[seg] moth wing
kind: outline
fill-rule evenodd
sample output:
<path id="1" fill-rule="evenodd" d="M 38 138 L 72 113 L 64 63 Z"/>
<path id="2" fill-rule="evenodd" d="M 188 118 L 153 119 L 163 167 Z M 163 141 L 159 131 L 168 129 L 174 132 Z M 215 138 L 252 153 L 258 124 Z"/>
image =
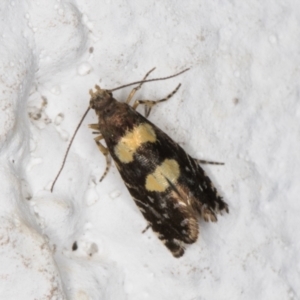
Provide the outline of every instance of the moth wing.
<path id="1" fill-rule="evenodd" d="M 196 173 L 195 176 L 198 182 L 198 189 L 195 189 L 195 198 L 197 201 L 198 205 L 201 204 L 201 209 L 200 213 L 206 222 L 209 218 L 212 221 L 217 221 L 216 214 L 221 213 L 224 211 L 229 212 L 228 205 L 225 203 L 212 182 L 205 172 L 200 166 L 198 162 L 194 160 Z M 210 212 L 213 212 L 213 215 L 210 215 Z M 211 219 L 215 217 L 215 220 Z M 210 216 L 206 215 L 209 214 Z"/>
<path id="2" fill-rule="evenodd" d="M 148 222 L 152 229 L 157 234 L 159 238 L 172 253 L 176 257 L 181 257 L 184 253 L 184 243 L 189 244 L 194 242 L 197 240 L 198 232 L 198 226 L 197 217 L 192 209 L 188 205 L 184 205 L 183 201 L 179 202 L 178 197 L 175 190 L 171 191 L 167 194 L 161 194 L 157 193 L 150 196 L 146 190 L 142 191 L 140 187 L 138 188 L 127 186 L 129 191 L 144 217 Z"/>
<path id="3" fill-rule="evenodd" d="M 170 156 L 180 164 L 180 176 L 178 180 L 178 186 L 181 186 L 185 188 L 185 193 L 189 195 L 189 199 L 186 200 L 190 202 L 194 209 L 198 211 L 199 215 L 203 217 L 205 221 L 217 221 L 216 214 L 221 213 L 224 211 L 229 212 L 228 205 L 225 203 L 212 182 L 200 165 L 199 162 L 186 153 L 182 147 L 176 143 L 166 134 L 154 125 L 153 125 L 156 129 L 156 133 L 158 137 L 158 140 L 164 141 L 163 146 L 163 150 L 169 158 Z"/>
<path id="4" fill-rule="evenodd" d="M 184 255 L 184 244 L 189 244 L 195 242 L 198 236 L 198 216 L 202 215 L 206 221 L 216 221 L 215 212 L 218 211 L 217 207 L 226 205 L 218 195 L 210 180 L 196 161 L 192 158 L 176 143 L 166 134 L 153 124 L 135 111 L 131 111 L 127 114 L 126 127 L 131 128 L 127 137 L 129 141 L 128 146 L 135 145 L 135 141 L 132 134 L 136 128 L 150 128 L 151 136 L 156 137 L 149 141 L 145 138 L 143 142 L 137 147 L 133 147 L 132 155 L 134 159 L 128 162 L 122 162 L 122 157 L 115 150 L 118 145 L 106 138 L 106 143 L 120 173 L 130 193 L 143 215 L 154 231 L 176 258 Z M 160 191 L 147 187 L 147 176 L 155 174 L 157 169 L 167 171 L 168 174 L 161 173 L 160 175 L 168 181 L 167 187 Z M 173 176 L 174 170 L 172 166 L 167 170 L 164 165 L 167 161 L 172 161 L 178 168 L 178 170 L 175 181 L 169 181 L 169 175 Z M 144 132 L 139 129 L 137 131 L 143 137 Z M 120 135 L 123 139 L 124 134 Z"/>

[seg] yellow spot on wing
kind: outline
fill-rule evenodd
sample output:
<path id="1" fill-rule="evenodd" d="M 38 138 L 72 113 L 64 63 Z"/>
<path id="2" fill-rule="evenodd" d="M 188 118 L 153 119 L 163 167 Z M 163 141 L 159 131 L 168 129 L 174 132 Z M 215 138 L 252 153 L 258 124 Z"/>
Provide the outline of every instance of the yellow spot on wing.
<path id="1" fill-rule="evenodd" d="M 146 189 L 149 191 L 162 192 L 166 190 L 169 186 L 169 182 L 170 182 L 175 185 L 177 181 L 180 174 L 180 171 L 178 163 L 175 160 L 171 159 L 166 159 L 161 165 L 157 167 L 153 173 L 148 175 L 146 179 Z"/>
<path id="2" fill-rule="evenodd" d="M 115 147 L 115 153 L 122 163 L 128 163 L 133 161 L 133 156 L 137 149 L 143 144 L 147 142 L 154 143 L 156 140 L 156 136 L 152 126 L 146 123 L 142 123 L 132 129 L 134 130 L 128 132 L 123 136 Z"/>

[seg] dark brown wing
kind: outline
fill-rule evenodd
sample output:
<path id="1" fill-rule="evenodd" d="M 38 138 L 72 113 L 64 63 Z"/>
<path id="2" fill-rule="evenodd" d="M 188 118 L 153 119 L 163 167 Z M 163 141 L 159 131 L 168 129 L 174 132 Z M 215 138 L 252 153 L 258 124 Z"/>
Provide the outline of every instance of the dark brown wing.
<path id="1" fill-rule="evenodd" d="M 216 213 L 223 209 L 228 210 L 227 206 L 218 194 L 212 183 L 203 170 L 188 154 L 166 134 L 138 113 L 130 108 L 123 107 L 124 113 L 114 116 L 115 122 L 111 122 L 101 129 L 103 135 L 110 152 L 129 191 L 142 213 L 154 231 L 176 258 L 182 256 L 184 252 L 184 244 L 196 242 L 198 234 L 198 225 L 197 218 L 202 215 L 205 220 L 216 221 Z M 129 156 L 124 154 L 128 148 L 132 148 Z M 153 133 L 154 137 L 147 137 Z"/>
<path id="2" fill-rule="evenodd" d="M 150 193 L 146 190 L 137 186 L 135 187 L 126 184 L 129 191 L 140 210 L 147 221 L 154 231 L 176 258 L 182 256 L 184 252 L 184 243 L 190 244 L 197 240 L 198 232 L 198 228 L 197 215 L 190 206 L 179 202 L 180 197 L 176 188 L 172 186 L 166 193 Z"/>
<path id="3" fill-rule="evenodd" d="M 212 183 L 201 167 L 188 155 L 184 151 L 180 146 L 172 141 L 166 134 L 150 123 L 155 130 L 157 141 L 154 143 L 147 143 L 141 146 L 134 155 L 134 161 L 129 164 L 123 164 L 119 171 L 129 191 L 146 220 L 149 222 L 153 230 L 169 249 L 175 257 L 179 257 L 183 255 L 184 251 L 184 243 L 192 243 L 197 240 L 198 232 L 198 224 L 197 219 L 200 214 L 207 221 L 217 221 L 215 213 L 223 209 L 227 210 L 227 206 L 218 194 Z M 174 183 L 170 183 L 168 188 L 162 192 L 149 191 L 145 185 L 148 174 L 153 173 L 156 167 L 160 165 L 166 160 L 171 159 L 177 162 L 180 170 L 178 180 Z"/>

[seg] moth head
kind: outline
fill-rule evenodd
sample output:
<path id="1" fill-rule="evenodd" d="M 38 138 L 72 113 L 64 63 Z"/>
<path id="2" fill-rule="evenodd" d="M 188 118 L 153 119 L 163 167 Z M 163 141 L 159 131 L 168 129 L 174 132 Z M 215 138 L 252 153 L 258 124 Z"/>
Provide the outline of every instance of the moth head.
<path id="1" fill-rule="evenodd" d="M 89 91 L 90 95 L 91 95 L 90 104 L 90 108 L 97 110 L 101 109 L 101 108 L 107 104 L 107 102 L 111 101 L 112 97 L 112 92 L 108 91 L 110 90 L 101 89 L 97 84 L 95 87 L 95 92 L 92 90 Z"/>

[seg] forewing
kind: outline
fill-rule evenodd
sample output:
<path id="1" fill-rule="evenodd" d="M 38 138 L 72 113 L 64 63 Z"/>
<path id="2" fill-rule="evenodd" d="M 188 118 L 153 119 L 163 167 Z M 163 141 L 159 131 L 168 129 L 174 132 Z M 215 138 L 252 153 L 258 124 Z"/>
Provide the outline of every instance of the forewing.
<path id="1" fill-rule="evenodd" d="M 116 134 L 108 134 L 105 138 L 107 146 L 130 193 L 144 216 L 154 231 L 176 257 L 182 256 L 184 252 L 184 243 L 192 243 L 197 240 L 198 232 L 197 216 L 202 215 L 206 221 L 216 221 L 215 213 L 223 209 L 227 209 L 227 205 L 223 201 L 201 167 L 177 144 L 167 135 L 153 124 L 136 112 L 131 109 L 126 114 L 126 120 L 122 121 L 127 128 L 117 139 Z"/>
<path id="2" fill-rule="evenodd" d="M 180 197 L 177 193 L 176 189 L 170 188 L 166 193 L 149 193 L 147 190 L 140 187 L 135 187 L 127 185 L 129 191 L 140 210 L 147 221 L 154 231 L 176 258 L 182 256 L 184 252 L 184 243 L 192 243 L 196 241 L 198 234 L 198 227 L 197 218 L 194 211 L 180 199 Z"/>

